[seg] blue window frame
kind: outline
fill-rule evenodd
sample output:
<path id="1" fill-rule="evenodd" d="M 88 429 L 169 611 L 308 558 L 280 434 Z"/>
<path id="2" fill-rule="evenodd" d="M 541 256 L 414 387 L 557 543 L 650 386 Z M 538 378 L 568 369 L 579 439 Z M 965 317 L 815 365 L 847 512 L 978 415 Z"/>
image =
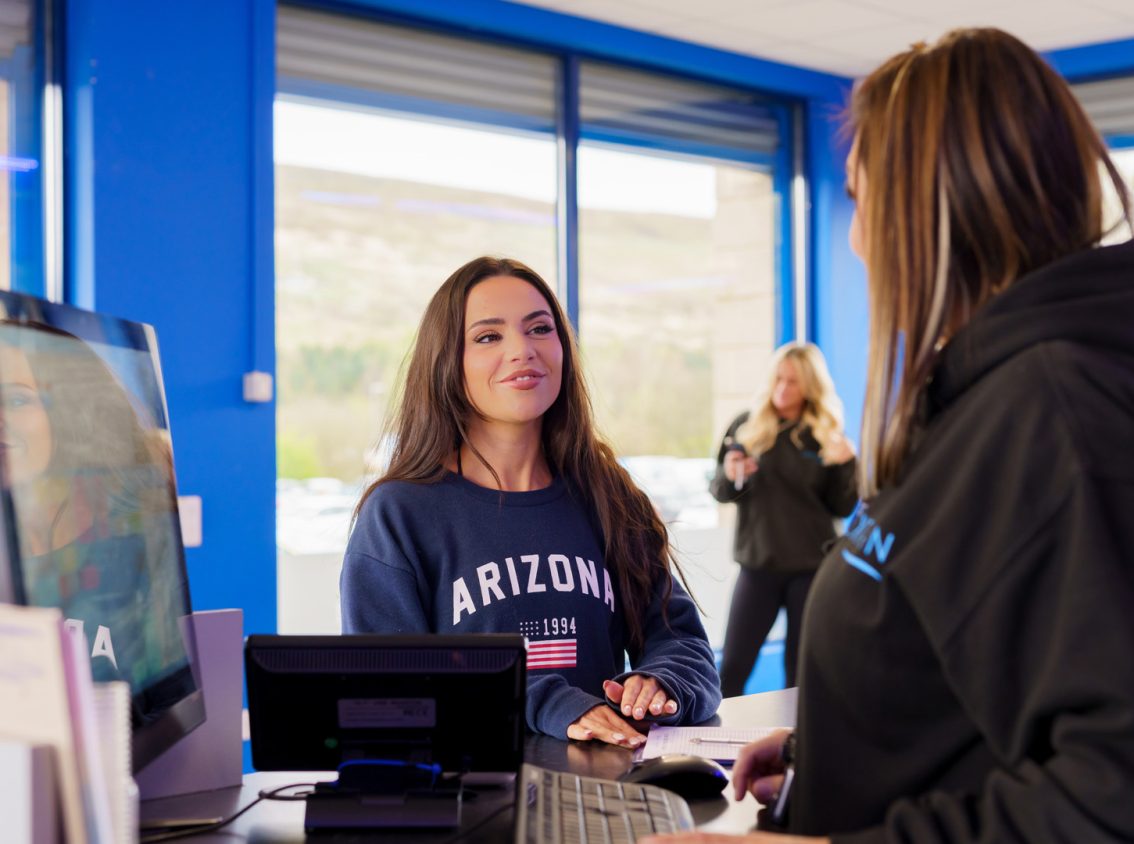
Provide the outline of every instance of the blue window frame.
<path id="1" fill-rule="evenodd" d="M 47 215 L 55 213 L 54 162 L 49 160 L 45 145 L 45 118 L 52 99 L 46 96 L 52 57 L 50 4 L 33 0 L 11 3 L 0 26 L 0 202 L 6 221 L 0 222 L 0 287 L 41 295 L 59 294 L 56 282 L 58 267 L 55 250 L 54 226 Z"/>

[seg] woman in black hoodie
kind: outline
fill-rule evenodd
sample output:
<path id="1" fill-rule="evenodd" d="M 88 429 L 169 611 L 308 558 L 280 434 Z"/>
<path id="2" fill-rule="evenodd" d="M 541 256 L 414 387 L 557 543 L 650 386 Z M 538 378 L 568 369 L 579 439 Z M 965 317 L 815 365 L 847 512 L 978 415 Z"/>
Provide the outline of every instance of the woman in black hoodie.
<path id="1" fill-rule="evenodd" d="M 1112 182 L 1121 200 L 1124 227 L 1134 231 L 1126 190 L 1100 139 L 1064 81 L 1024 44 L 997 29 L 955 30 L 932 46 L 918 45 L 888 61 L 856 87 L 850 110 L 854 142 L 848 165 L 848 187 L 858 206 L 850 239 L 867 266 L 871 319 L 870 355 L 859 488 L 866 502 L 823 563 L 812 588 L 804 621 L 797 730 L 747 747 L 732 774 L 738 798 L 747 790 L 766 803 L 784 787 L 785 754 L 793 765 L 789 831 L 847 844 L 882 842 L 1134 842 L 1134 449 L 1134 242 L 1099 246 L 1112 228 L 1104 218 L 1103 179 Z M 777 840 L 771 834 L 753 833 L 749 841 Z"/>
<path id="2" fill-rule="evenodd" d="M 808 590 L 822 558 L 824 546 L 836 537 L 835 518 L 850 515 L 856 501 L 854 452 L 843 432 L 842 407 L 821 352 L 815 344 L 795 342 L 779 347 L 771 358 L 766 386 L 756 400 L 754 408 L 739 415 L 728 428 L 719 448 L 716 472 L 709 491 L 720 502 L 737 504 L 734 557 L 740 567 L 729 610 L 720 675 L 722 697 L 741 695 L 763 643 L 781 607 L 785 608 L 787 625 L 784 652 L 785 686 L 795 686 L 802 613 Z"/>

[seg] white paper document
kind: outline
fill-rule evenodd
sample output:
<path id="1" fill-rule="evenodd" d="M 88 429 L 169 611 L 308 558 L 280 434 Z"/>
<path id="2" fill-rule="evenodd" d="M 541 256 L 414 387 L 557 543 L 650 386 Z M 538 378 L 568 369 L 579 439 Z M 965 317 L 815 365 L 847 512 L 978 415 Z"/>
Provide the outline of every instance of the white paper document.
<path id="1" fill-rule="evenodd" d="M 67 672 L 69 663 L 64 657 L 71 644 L 64 631 L 62 614 L 56 609 L 22 607 L 0 604 L 0 736 L 52 748 L 55 778 L 63 819 L 63 838 L 70 844 L 88 844 L 90 837 L 84 802 L 84 789 L 75 740 L 70 696 L 73 683 Z"/>
<path id="2" fill-rule="evenodd" d="M 736 760 L 743 746 L 784 728 L 780 727 L 751 727 L 737 728 L 715 727 L 686 727 L 654 726 L 649 731 L 646 743 L 634 754 L 635 761 L 670 754 L 684 754 L 701 756 L 724 762 Z"/>

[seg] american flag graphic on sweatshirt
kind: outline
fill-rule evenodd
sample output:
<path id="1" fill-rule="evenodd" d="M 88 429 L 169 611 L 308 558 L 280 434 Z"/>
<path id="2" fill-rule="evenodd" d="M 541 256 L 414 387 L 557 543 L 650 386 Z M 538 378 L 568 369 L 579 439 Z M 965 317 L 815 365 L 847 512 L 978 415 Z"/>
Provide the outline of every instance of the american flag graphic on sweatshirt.
<path id="1" fill-rule="evenodd" d="M 577 663 L 577 638 L 561 639 L 534 641 L 527 640 L 527 668 L 531 670 L 546 669 L 575 668 Z"/>

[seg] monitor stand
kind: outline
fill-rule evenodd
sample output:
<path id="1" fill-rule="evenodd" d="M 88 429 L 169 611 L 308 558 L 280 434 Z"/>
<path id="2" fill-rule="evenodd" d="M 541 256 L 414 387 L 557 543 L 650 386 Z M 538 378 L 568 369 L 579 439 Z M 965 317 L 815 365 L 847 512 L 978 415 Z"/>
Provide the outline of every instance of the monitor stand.
<path id="1" fill-rule="evenodd" d="M 338 780 L 330 783 L 320 783 L 306 801 L 305 830 L 309 832 L 382 828 L 454 828 L 460 825 L 462 802 L 462 788 L 459 778 L 444 780 L 435 766 L 383 761 L 362 762 L 341 765 Z"/>
<path id="2" fill-rule="evenodd" d="M 242 651 L 243 635 L 243 611 L 238 609 L 193 612 L 189 618 L 193 627 L 206 713 L 206 721 L 135 775 L 142 801 L 241 785 L 243 773 L 242 713 L 243 677 Z"/>

